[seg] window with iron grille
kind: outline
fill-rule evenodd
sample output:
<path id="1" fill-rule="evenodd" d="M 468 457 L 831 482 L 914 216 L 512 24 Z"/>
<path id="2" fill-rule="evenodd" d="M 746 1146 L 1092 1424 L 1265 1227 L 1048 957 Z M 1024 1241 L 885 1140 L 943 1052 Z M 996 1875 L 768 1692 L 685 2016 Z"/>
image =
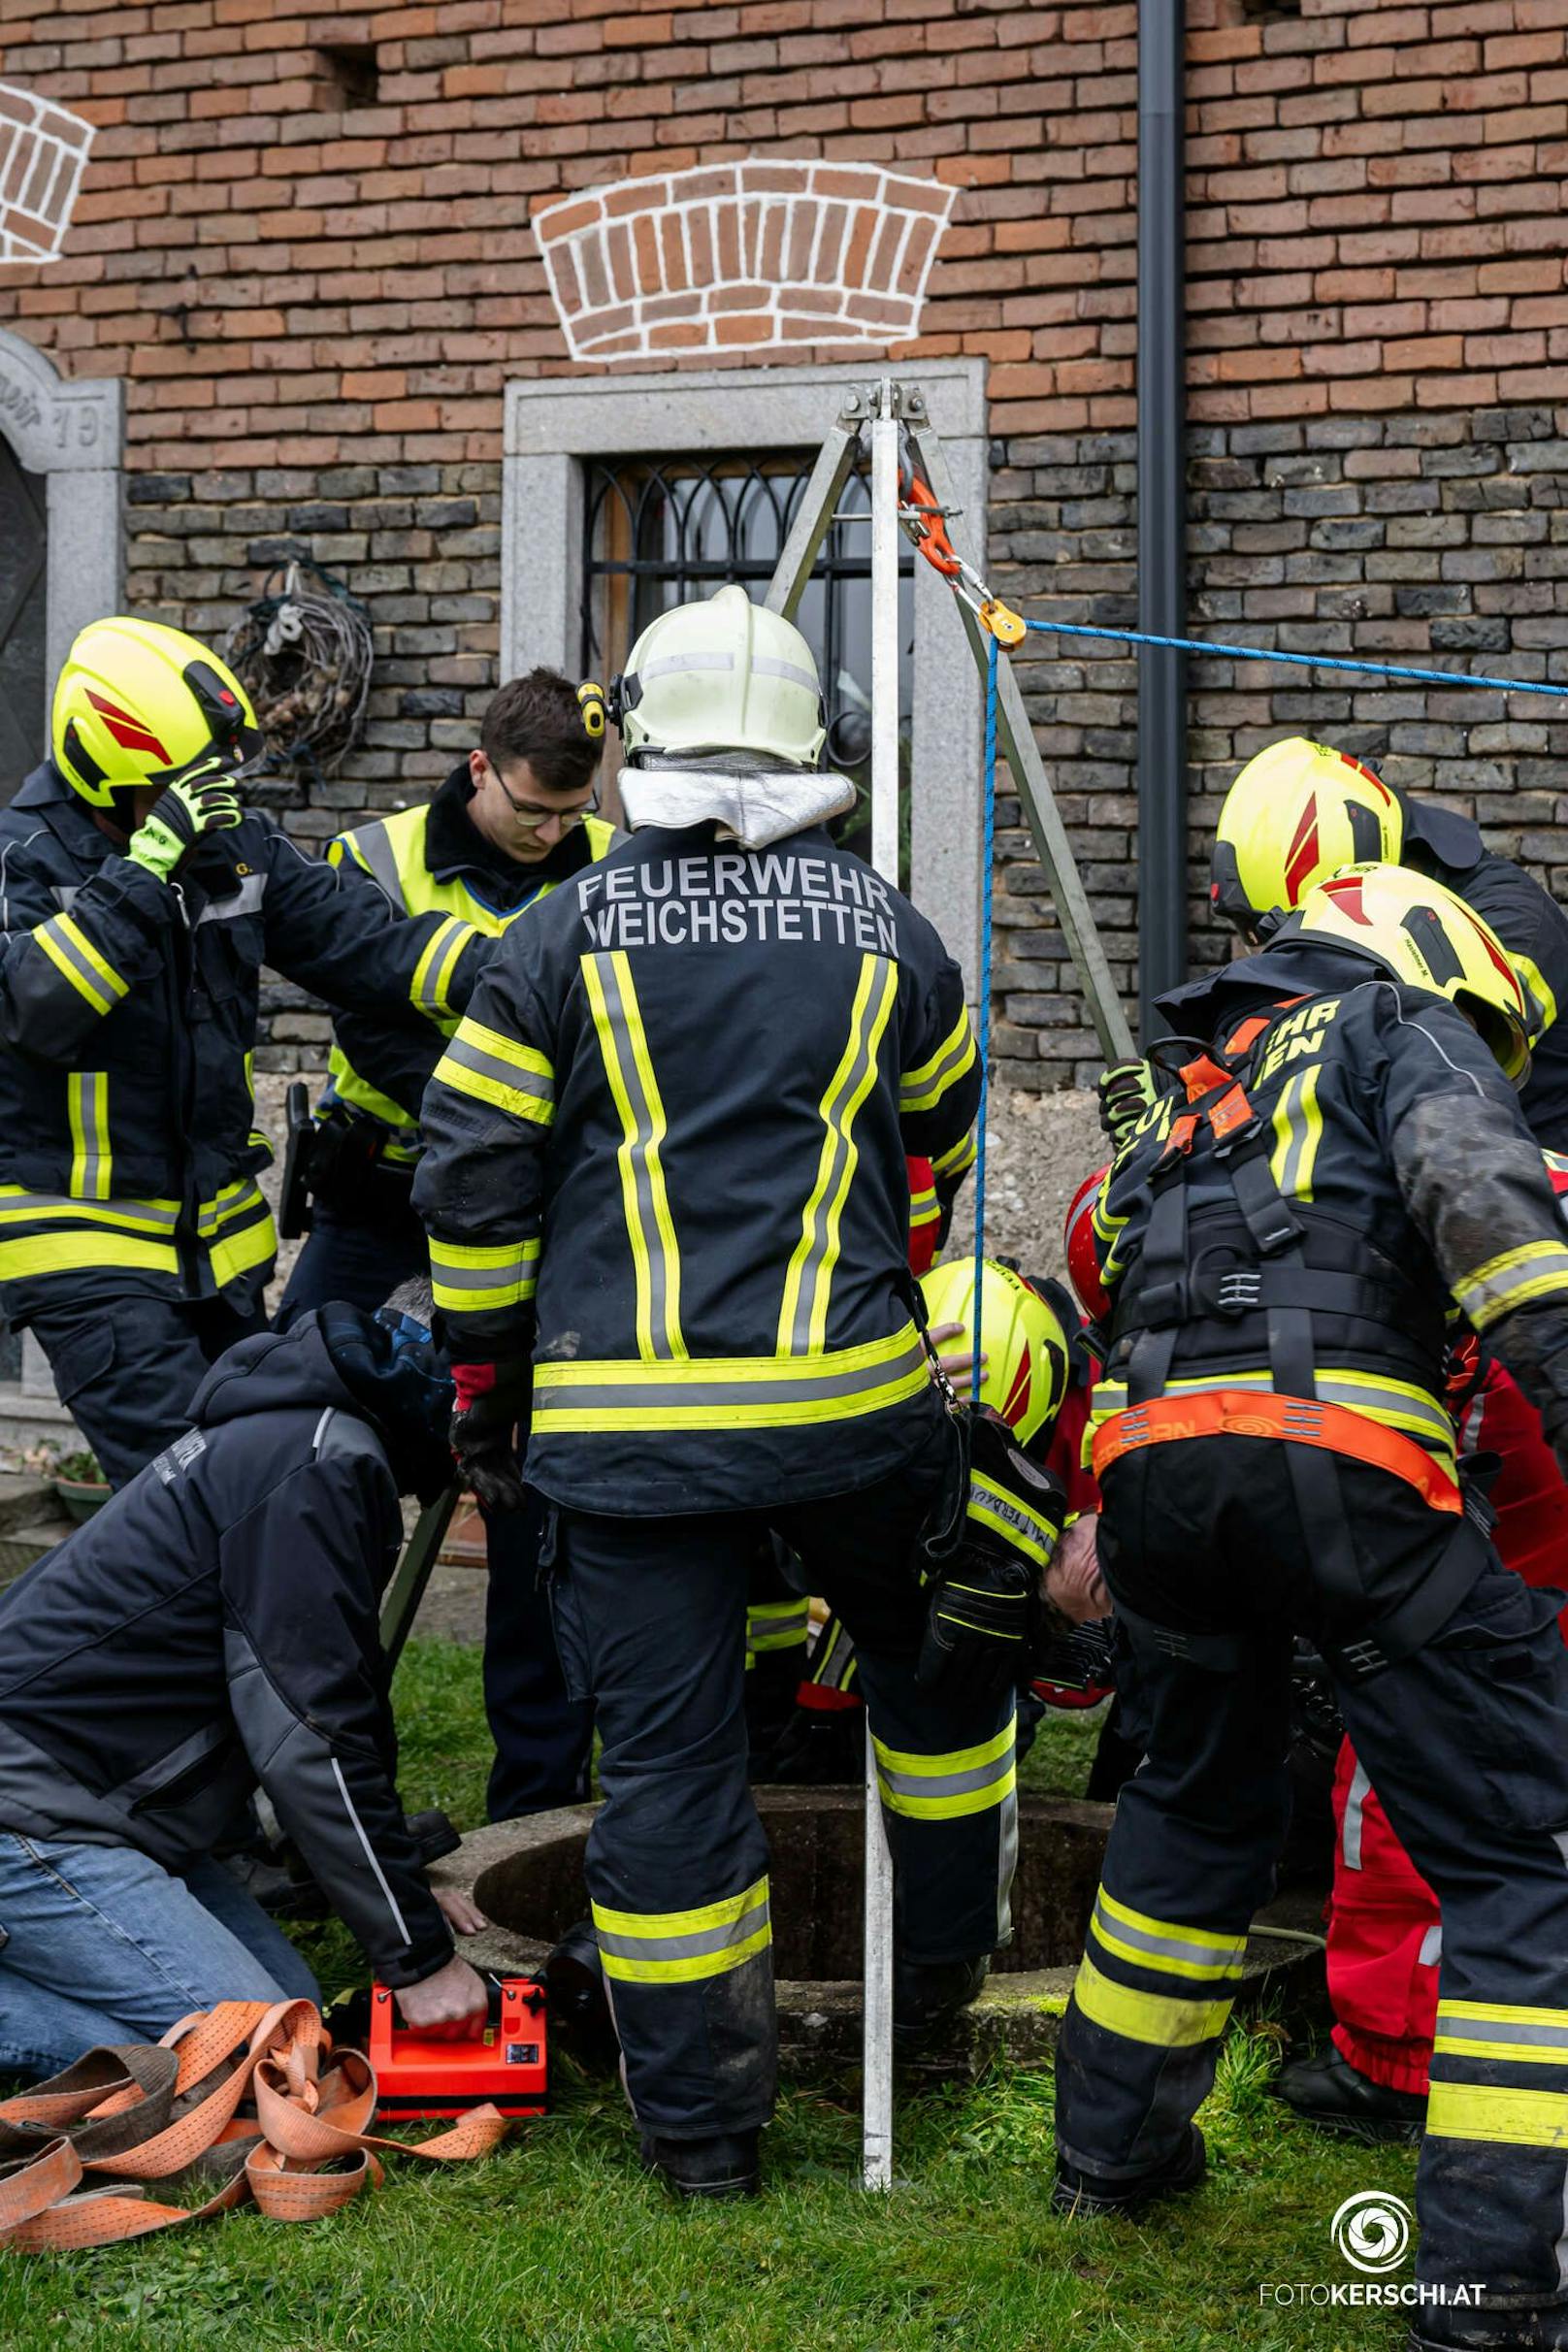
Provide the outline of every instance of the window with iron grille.
<path id="1" fill-rule="evenodd" d="M 581 636 L 583 675 L 604 678 L 624 669 L 630 648 L 644 628 L 664 610 L 735 581 L 759 596 L 767 587 L 809 478 L 815 451 L 751 457 L 671 456 L 593 460 L 585 468 Z M 846 844 L 869 856 L 870 654 L 871 631 L 869 496 L 866 477 L 852 474 L 795 618 L 814 650 L 826 697 L 829 762 L 857 785 L 857 804 L 834 829 Z M 900 868 L 907 881 L 910 723 L 914 619 L 912 551 L 905 544 L 900 554 L 899 640 Z"/>

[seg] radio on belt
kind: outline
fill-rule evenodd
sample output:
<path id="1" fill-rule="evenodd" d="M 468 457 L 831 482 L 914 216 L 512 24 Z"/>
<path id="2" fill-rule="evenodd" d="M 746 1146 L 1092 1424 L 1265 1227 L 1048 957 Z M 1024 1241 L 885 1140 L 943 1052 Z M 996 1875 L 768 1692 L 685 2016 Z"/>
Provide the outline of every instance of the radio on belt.
<path id="1" fill-rule="evenodd" d="M 487 2101 L 511 2118 L 541 2114 L 548 2108 L 546 1998 L 543 1987 L 530 1978 L 492 1979 L 489 2022 L 482 2040 L 440 2041 L 403 2023 L 392 1993 L 378 1982 L 372 1987 L 368 2055 L 377 2079 L 376 2112 L 386 2118 L 450 2118 Z"/>

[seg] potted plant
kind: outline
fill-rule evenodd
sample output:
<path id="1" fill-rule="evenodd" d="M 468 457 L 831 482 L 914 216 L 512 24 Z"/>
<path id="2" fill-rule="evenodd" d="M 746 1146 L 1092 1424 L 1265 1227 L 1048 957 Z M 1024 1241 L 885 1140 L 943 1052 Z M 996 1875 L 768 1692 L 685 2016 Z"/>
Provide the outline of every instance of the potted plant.
<path id="1" fill-rule="evenodd" d="M 54 1465 L 53 1482 L 56 1493 L 71 1519 L 79 1524 L 86 1521 L 108 1501 L 112 1490 L 93 1453 L 86 1448 L 59 1456 Z"/>

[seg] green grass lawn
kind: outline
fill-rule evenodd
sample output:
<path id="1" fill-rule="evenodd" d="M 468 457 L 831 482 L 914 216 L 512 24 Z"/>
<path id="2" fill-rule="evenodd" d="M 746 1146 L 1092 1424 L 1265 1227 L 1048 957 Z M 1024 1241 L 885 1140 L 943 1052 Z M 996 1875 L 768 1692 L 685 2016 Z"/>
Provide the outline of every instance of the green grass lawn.
<path id="1" fill-rule="evenodd" d="M 1268 2025 L 1233 2033 L 1205 2122 L 1213 2166 L 1207 2187 L 1141 2223 L 1064 2223 L 1050 2216 L 1051 2076 L 1004 2069 L 972 2087 L 910 2091 L 898 2102 L 896 2193 L 872 2199 L 854 2188 L 859 2118 L 854 2107 L 789 2085 L 766 2145 L 770 2193 L 756 2205 L 687 2211 L 637 2172 L 632 2122 L 616 2087 L 561 2066 L 551 2116 L 523 2126 L 496 2159 L 447 2172 L 402 2163 L 339 2217 L 305 2228 L 266 2224 L 253 2210 L 147 2243 L 75 2258 L 0 2260 L 0 2345 L 7 2352 L 170 2352 L 210 2345 L 245 2352 L 1077 2352 L 1378 2351 L 1402 2344 L 1406 2322 L 1395 2312 L 1260 2307 L 1260 2283 L 1349 2279 L 1328 2242 L 1328 2221 L 1345 2196 L 1375 2186 L 1412 2196 L 1412 2152 L 1341 2146 L 1290 2125 L 1266 2094 L 1282 2033 Z M 480 1818 L 486 1756 L 475 1651 L 415 1642 L 399 1672 L 404 1796 L 410 1807 L 442 1802 L 461 1821 Z M 1081 1786 L 1096 1726 L 1062 1715 L 1029 1766 L 1029 1784 L 1072 1792 Z M 355 1979 L 360 1969 L 340 1930 L 300 1931 L 329 1993 Z"/>

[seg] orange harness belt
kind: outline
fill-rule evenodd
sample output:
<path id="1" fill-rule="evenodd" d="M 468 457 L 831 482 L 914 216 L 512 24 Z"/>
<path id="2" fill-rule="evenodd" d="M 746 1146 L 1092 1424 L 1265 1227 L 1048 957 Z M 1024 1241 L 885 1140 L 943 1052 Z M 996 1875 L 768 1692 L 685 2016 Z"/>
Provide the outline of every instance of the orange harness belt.
<path id="1" fill-rule="evenodd" d="M 1096 1478 L 1128 1453 L 1146 1446 L 1203 1436 L 1226 1435 L 1283 1440 L 1329 1451 L 1395 1475 L 1416 1488 L 1430 1507 L 1457 1516 L 1464 1507 L 1457 1486 L 1433 1457 L 1406 1436 L 1343 1406 L 1270 1392 L 1220 1389 L 1158 1398 L 1112 1416 L 1100 1424 L 1093 1439 L 1092 1461 Z"/>
<path id="2" fill-rule="evenodd" d="M 269 2218 L 302 2222 L 336 2211 L 383 2173 L 373 2148 L 446 2162 L 490 2153 L 506 2133 L 508 2124 L 494 2106 L 476 2107 L 450 2130 L 417 2145 L 369 2135 L 377 2091 L 374 2070 L 359 2052 L 334 2050 L 315 2006 L 299 2000 L 275 2004 L 228 2002 L 181 2020 L 155 2045 L 100 2046 L 37 2089 L 0 2103 L 0 2251 L 56 2252 L 108 2244 L 221 2213 L 251 2198 Z M 108 2188 L 99 2181 L 133 2183 L 169 2179 L 197 2168 L 221 2184 L 207 2202 L 191 2208 L 146 2201 L 143 2187 Z"/>

